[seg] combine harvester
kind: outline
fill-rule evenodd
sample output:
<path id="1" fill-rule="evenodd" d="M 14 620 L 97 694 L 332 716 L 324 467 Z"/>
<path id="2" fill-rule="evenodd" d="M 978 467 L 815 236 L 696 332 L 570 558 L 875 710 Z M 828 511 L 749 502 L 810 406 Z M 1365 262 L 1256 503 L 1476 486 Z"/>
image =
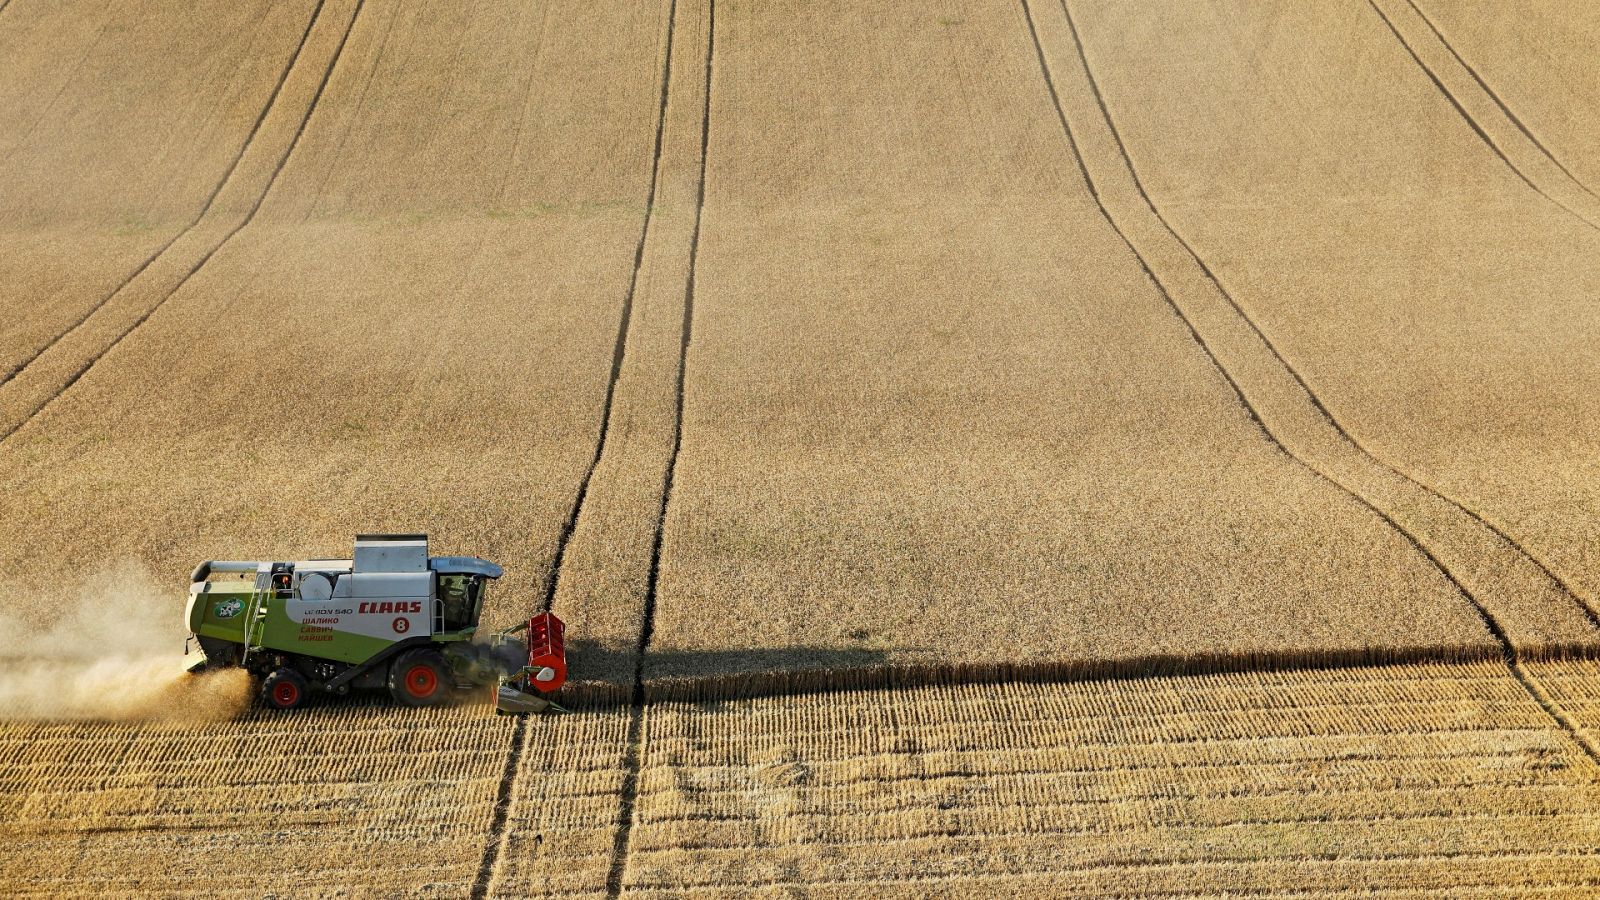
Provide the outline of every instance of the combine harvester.
<path id="1" fill-rule="evenodd" d="M 564 626 L 552 613 L 540 613 L 529 622 L 475 641 L 488 584 L 503 574 L 500 566 L 476 557 L 429 557 L 427 535 L 357 535 L 352 559 L 288 562 L 206 561 L 192 573 L 187 612 L 186 656 L 198 644 L 198 659 L 185 659 L 190 673 L 218 667 L 242 667 L 260 679 L 263 701 L 278 710 L 299 707 L 313 690 L 345 695 L 351 688 L 387 688 L 397 702 L 414 707 L 443 704 L 452 694 L 498 679 L 497 712 L 537 712 L 557 706 L 548 697 L 565 682 Z M 526 629 L 526 642 L 514 636 Z"/>

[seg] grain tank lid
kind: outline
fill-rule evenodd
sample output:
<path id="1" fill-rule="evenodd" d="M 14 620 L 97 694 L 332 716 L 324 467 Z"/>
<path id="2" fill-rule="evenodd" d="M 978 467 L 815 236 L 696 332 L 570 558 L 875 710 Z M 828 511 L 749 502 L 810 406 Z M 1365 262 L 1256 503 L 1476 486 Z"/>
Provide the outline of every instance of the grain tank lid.
<path id="1" fill-rule="evenodd" d="M 500 566 L 478 557 L 462 556 L 443 556 L 431 558 L 428 566 L 436 572 L 447 574 L 474 574 L 496 579 L 502 576 L 503 570 Z"/>
<path id="2" fill-rule="evenodd" d="M 353 560 L 347 559 L 314 559 L 297 561 L 293 563 L 295 571 L 300 573 L 317 572 L 329 572 L 342 573 L 351 571 L 353 567 Z"/>
<path id="3" fill-rule="evenodd" d="M 355 572 L 424 573 L 428 571 L 428 543 L 426 534 L 359 534 L 356 538 L 351 566 Z"/>

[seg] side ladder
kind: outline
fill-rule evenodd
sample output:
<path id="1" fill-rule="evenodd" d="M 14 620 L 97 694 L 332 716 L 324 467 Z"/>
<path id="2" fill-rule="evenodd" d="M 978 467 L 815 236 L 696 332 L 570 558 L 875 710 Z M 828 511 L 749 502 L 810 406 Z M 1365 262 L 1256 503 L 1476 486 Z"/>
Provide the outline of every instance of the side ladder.
<path id="1" fill-rule="evenodd" d="M 257 575 L 253 591 L 244 612 L 244 647 L 240 661 L 241 666 L 245 665 L 251 652 L 262 648 L 265 615 L 264 600 L 273 589 L 271 581 L 272 573 L 268 570 L 259 570 Z"/>

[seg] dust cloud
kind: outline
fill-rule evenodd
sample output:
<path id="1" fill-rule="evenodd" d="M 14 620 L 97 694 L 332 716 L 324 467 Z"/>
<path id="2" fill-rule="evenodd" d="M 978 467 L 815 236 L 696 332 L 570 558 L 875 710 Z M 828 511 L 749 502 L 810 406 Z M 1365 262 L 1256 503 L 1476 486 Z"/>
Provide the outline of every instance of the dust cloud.
<path id="1" fill-rule="evenodd" d="M 55 596 L 34 604 L 15 597 L 0 599 L 0 720 L 66 720 L 212 722 L 234 718 L 249 705 L 250 681 L 246 672 L 236 669 L 191 676 L 183 671 L 184 596 L 180 589 L 159 585 L 137 565 L 108 566 Z"/>

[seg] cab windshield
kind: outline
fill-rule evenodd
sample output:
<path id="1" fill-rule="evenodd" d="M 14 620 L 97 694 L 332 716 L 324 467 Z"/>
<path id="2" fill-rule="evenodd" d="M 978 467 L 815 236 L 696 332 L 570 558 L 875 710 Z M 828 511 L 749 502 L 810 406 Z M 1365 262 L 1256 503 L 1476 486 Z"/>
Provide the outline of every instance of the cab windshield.
<path id="1" fill-rule="evenodd" d="M 438 578 L 438 594 L 442 609 L 443 624 L 446 631 L 456 631 L 476 625 L 486 591 L 488 579 L 480 575 L 458 574 L 440 574 Z"/>

